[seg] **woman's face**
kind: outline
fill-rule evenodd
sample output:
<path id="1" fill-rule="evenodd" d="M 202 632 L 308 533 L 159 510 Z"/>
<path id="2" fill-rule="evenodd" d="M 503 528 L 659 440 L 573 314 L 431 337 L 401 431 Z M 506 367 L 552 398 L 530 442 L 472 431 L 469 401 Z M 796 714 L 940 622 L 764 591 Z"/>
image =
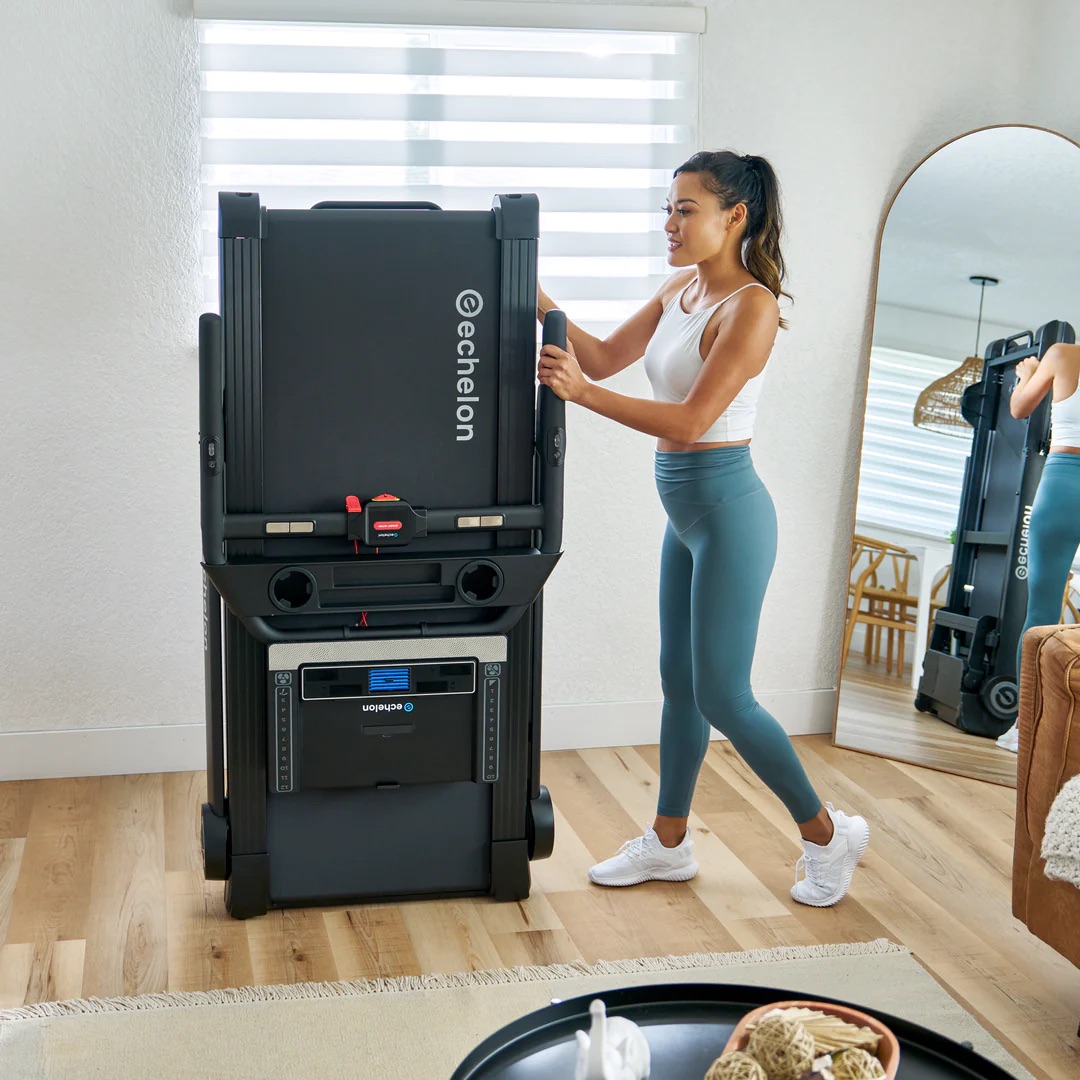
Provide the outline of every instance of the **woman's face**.
<path id="1" fill-rule="evenodd" d="M 664 226 L 667 239 L 667 260 L 672 267 L 684 267 L 698 264 L 716 256 L 731 239 L 745 213 L 745 207 L 741 204 L 727 210 L 723 208 L 718 197 L 704 187 L 699 173 L 682 173 L 674 178 L 664 210 L 667 215 Z"/>

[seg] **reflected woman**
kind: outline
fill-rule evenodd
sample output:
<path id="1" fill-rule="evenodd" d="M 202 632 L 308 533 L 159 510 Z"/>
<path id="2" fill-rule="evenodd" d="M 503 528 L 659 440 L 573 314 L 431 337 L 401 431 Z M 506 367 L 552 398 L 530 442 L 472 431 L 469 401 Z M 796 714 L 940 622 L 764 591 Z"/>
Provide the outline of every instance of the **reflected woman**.
<path id="1" fill-rule="evenodd" d="M 1027 615 L 1017 649 L 1016 670 L 1019 679 L 1023 634 L 1035 626 L 1057 625 L 1060 621 L 1063 595 L 1080 541 L 1080 379 L 1080 345 L 1056 344 L 1049 348 L 1041 361 L 1029 357 L 1017 364 L 1017 381 L 1009 401 L 1012 416 L 1022 420 L 1031 415 L 1048 393 L 1052 394 L 1050 448 L 1031 510 L 1028 542 Z M 1002 748 L 1017 752 L 1018 736 L 1016 724 L 996 741 Z"/>

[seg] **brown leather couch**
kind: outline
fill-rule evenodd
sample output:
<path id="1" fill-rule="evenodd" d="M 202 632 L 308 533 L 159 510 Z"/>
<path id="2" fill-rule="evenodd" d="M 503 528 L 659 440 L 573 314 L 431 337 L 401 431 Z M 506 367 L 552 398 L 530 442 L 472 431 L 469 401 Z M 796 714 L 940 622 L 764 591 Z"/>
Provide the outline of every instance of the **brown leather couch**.
<path id="1" fill-rule="evenodd" d="M 1017 803 L 1013 874 L 1013 914 L 1038 937 L 1080 967 L 1080 889 L 1068 882 L 1047 879 L 1041 852 L 1046 817 L 1061 786 L 1080 771 L 1080 626 L 1034 627 L 1024 638 L 1021 667 Z"/>

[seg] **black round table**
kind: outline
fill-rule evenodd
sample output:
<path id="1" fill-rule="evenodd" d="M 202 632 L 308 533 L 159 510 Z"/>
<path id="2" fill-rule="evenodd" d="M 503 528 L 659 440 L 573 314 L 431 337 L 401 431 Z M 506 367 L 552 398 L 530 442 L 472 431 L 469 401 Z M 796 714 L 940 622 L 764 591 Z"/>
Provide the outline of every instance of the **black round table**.
<path id="1" fill-rule="evenodd" d="M 641 1027 L 650 1045 L 652 1080 L 702 1080 L 710 1064 L 719 1056 L 736 1024 L 749 1010 L 776 1001 L 808 998 L 807 993 L 729 984 L 683 983 L 641 986 L 602 991 L 550 1004 L 501 1028 L 476 1047 L 452 1074 L 452 1080 L 573 1080 L 577 1054 L 575 1030 L 590 1030 L 589 1003 L 597 997 L 604 1001 L 608 1015 L 625 1017 Z M 1010 1073 L 974 1052 L 968 1044 L 961 1044 L 911 1022 L 850 1002 L 809 994 L 819 1001 L 855 1007 L 882 1020 L 896 1035 L 901 1049 L 897 1080 L 1017 1080 Z"/>

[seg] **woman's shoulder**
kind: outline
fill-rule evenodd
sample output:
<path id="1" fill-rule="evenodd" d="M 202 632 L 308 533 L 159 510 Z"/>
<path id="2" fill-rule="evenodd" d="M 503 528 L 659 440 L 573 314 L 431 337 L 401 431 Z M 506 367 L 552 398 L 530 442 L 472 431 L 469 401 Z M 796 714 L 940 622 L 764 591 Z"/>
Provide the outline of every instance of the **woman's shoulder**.
<path id="1" fill-rule="evenodd" d="M 770 309 L 778 306 L 777 298 L 770 288 L 756 278 L 751 277 L 740 285 L 732 294 L 731 298 L 749 305 L 760 306 Z"/>
<path id="2" fill-rule="evenodd" d="M 724 319 L 739 318 L 750 318 L 756 321 L 764 319 L 770 322 L 779 319 L 779 303 L 777 298 L 769 288 L 755 278 L 751 278 L 736 288 L 724 302 L 718 312 Z"/>
<path id="3" fill-rule="evenodd" d="M 1044 357 L 1044 362 L 1048 361 L 1062 371 L 1072 374 L 1080 373 L 1080 345 L 1063 343 L 1056 343 L 1050 347 Z"/>

